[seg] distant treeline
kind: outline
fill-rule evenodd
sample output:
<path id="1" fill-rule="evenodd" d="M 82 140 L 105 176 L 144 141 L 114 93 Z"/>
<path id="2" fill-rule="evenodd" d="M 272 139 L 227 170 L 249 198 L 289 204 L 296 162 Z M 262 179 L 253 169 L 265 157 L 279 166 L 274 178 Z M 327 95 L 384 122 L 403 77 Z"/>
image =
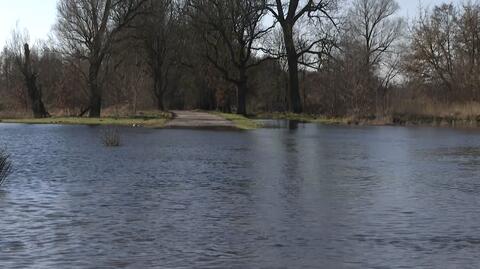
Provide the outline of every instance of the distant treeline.
<path id="1" fill-rule="evenodd" d="M 103 110 L 115 113 L 135 113 L 139 110 L 202 109 L 249 114 L 265 112 L 287 112 L 319 114 L 338 117 L 385 118 L 397 113 L 438 113 L 437 107 L 447 110 L 454 106 L 476 106 L 480 99 L 480 4 L 472 1 L 461 4 L 448 4 L 427 8 L 420 8 L 417 17 L 409 21 L 399 15 L 399 4 L 394 0 L 355 0 L 349 1 L 319 0 L 58 0 L 57 21 L 48 40 L 31 44 L 26 30 L 15 29 L 0 56 L 0 113 L 32 113 L 36 118 L 52 115 L 100 116 Z"/>

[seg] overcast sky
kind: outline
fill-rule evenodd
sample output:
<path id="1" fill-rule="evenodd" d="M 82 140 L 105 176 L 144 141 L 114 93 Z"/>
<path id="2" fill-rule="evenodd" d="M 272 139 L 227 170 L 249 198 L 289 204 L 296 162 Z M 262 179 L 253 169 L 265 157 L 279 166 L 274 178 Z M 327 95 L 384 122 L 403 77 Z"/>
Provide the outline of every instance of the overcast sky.
<path id="1" fill-rule="evenodd" d="M 46 39 L 56 19 L 56 4 L 57 0 L 0 0 L 0 47 L 3 47 L 5 40 L 9 38 L 11 31 L 18 21 L 20 27 L 28 29 L 32 41 L 39 39 Z M 401 13 L 402 15 L 411 17 L 415 15 L 419 4 L 419 0 L 397 0 L 402 9 Z M 462 0 L 421 0 L 422 6 L 428 6 L 448 1 L 449 2 L 459 2 Z"/>

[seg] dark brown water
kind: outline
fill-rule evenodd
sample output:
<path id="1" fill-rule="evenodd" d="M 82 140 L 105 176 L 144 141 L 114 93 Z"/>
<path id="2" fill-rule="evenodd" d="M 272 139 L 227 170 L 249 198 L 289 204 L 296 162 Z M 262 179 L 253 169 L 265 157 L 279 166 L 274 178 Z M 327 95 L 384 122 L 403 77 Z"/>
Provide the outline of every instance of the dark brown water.
<path id="1" fill-rule="evenodd" d="M 13 156 L 16 171 L 0 192 L 0 268 L 480 268 L 480 131 L 420 128 L 373 127 L 364 128 L 332 127 L 299 124 L 297 130 L 281 129 L 265 129 L 249 132 L 224 132 L 173 130 L 121 129 L 123 146 L 119 148 L 104 148 L 99 140 L 102 127 L 0 125 L 0 144 L 6 144 Z"/>

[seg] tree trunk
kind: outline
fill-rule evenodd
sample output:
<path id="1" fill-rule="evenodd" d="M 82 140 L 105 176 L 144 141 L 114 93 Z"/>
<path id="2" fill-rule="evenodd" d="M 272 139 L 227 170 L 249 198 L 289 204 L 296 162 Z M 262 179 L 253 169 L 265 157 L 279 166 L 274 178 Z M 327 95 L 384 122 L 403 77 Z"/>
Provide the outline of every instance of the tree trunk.
<path id="1" fill-rule="evenodd" d="M 246 77 L 245 71 L 241 71 L 239 84 L 238 82 L 237 87 L 237 114 L 242 115 L 246 115 L 246 97 L 248 84 L 247 79 L 247 75 Z"/>
<path id="2" fill-rule="evenodd" d="M 157 109 L 161 111 L 164 111 L 165 108 L 163 100 L 164 98 L 164 92 L 162 79 L 161 79 L 159 74 L 155 74 L 157 75 L 154 75 L 154 93 L 157 99 Z"/>
<path id="3" fill-rule="evenodd" d="M 24 71 L 25 80 L 27 88 L 28 96 L 29 97 L 34 118 L 45 118 L 50 116 L 46 109 L 42 100 L 42 94 L 41 90 L 37 86 L 37 81 L 36 83 L 37 76 L 32 69 L 31 62 L 30 50 L 28 44 L 24 44 L 24 52 L 25 56 Z"/>
<path id="4" fill-rule="evenodd" d="M 93 92 L 92 90 L 91 94 L 92 94 L 90 98 L 90 110 L 89 117 L 92 118 L 98 118 L 101 116 L 101 112 L 102 100 L 101 95 L 97 92 Z"/>
<path id="5" fill-rule="evenodd" d="M 42 100 L 42 98 L 41 91 L 37 90 L 30 91 L 29 89 L 29 93 L 32 104 L 32 109 L 34 116 L 34 118 L 46 118 L 50 116 L 46 109 Z"/>
<path id="6" fill-rule="evenodd" d="M 90 63 L 89 77 L 90 99 L 90 108 L 89 117 L 92 118 L 98 118 L 101 116 L 102 100 L 101 88 L 98 84 L 98 75 L 100 68 L 100 64 L 93 62 L 94 63 Z"/>
<path id="7" fill-rule="evenodd" d="M 292 27 L 285 26 L 287 27 L 284 30 L 284 39 L 286 48 L 288 64 L 289 80 L 289 86 L 287 96 L 289 108 L 290 111 L 296 113 L 302 113 L 303 109 L 300 96 L 298 66 L 298 59 L 293 36 L 293 31 Z"/>
<path id="8" fill-rule="evenodd" d="M 164 111 L 163 97 L 162 99 L 162 97 L 158 97 L 157 95 L 157 109 L 160 111 Z"/>

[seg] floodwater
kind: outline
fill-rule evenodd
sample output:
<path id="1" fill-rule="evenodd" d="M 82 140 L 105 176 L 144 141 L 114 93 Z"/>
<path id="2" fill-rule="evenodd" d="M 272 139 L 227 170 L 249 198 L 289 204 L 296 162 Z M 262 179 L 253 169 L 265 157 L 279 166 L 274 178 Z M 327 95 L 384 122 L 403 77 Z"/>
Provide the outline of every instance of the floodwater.
<path id="1" fill-rule="evenodd" d="M 424 128 L 380 127 L 339 127 L 308 124 L 274 124 L 269 127 L 296 127 L 292 128 L 269 128 L 246 132 L 176 130 L 120 129 L 123 146 L 116 148 L 104 148 L 101 143 L 102 127 L 0 124 L 0 144 L 6 144 L 14 160 L 15 171 L 0 191 L 0 268 L 377 268 L 480 268 L 480 131 Z"/>

